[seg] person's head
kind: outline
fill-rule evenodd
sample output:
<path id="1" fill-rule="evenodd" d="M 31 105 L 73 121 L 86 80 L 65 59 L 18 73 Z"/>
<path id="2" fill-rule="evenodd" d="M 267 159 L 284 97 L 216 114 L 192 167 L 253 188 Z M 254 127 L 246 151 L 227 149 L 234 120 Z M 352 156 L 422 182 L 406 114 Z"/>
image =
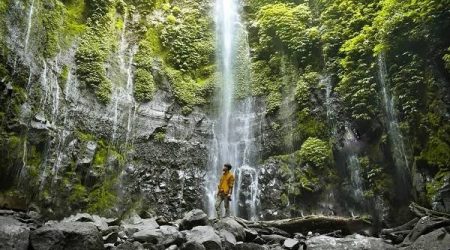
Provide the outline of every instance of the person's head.
<path id="1" fill-rule="evenodd" d="M 223 171 L 225 172 L 230 171 L 232 167 L 230 163 L 225 163 L 223 167 Z"/>

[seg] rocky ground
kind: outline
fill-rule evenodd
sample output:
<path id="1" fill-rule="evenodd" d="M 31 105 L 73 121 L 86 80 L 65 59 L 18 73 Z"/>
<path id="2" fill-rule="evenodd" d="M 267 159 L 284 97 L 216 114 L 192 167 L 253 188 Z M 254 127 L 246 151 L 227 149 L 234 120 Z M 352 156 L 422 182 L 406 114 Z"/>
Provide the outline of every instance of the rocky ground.
<path id="1" fill-rule="evenodd" d="M 305 235 L 300 233 L 290 233 L 274 227 L 249 227 L 239 219 L 230 217 L 219 220 L 208 220 L 207 215 L 202 211 L 197 209 L 186 213 L 182 219 L 170 222 L 161 217 L 147 218 L 142 218 L 135 214 L 131 214 L 124 220 L 101 217 L 84 213 L 75 214 L 60 221 L 48 221 L 44 223 L 36 212 L 25 213 L 8 210 L 0 210 L 0 249 L 106 249 L 125 250 L 129 249 L 176 250 L 207 250 L 234 249 L 238 250 L 301 249 L 415 249 L 450 249 L 450 225 L 447 220 L 430 230 L 423 230 L 432 221 L 429 216 L 425 216 L 417 222 L 403 244 L 394 246 L 390 240 L 358 234 L 344 236 L 337 232 L 320 235 L 311 231 Z"/>

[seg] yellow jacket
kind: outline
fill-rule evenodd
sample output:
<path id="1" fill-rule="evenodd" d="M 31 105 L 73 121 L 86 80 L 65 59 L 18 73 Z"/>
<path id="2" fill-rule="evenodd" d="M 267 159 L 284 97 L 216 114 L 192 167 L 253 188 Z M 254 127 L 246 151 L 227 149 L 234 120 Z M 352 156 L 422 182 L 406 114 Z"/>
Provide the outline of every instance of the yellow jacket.
<path id="1" fill-rule="evenodd" d="M 223 174 L 220 180 L 220 182 L 218 186 L 219 193 L 229 194 L 231 188 L 233 188 L 234 182 L 234 176 L 229 170 L 228 172 Z"/>

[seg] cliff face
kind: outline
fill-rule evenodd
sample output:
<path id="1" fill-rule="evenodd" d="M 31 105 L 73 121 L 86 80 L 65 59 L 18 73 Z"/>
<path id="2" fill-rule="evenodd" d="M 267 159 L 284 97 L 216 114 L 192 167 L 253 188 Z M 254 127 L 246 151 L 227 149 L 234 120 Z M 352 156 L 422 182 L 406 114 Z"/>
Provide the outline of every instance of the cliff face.
<path id="1" fill-rule="evenodd" d="M 0 138 L 0 206 L 23 208 L 36 204 L 46 215 L 59 217 L 75 211 L 118 215 L 133 209 L 145 215 L 163 215 L 174 218 L 183 212 L 206 205 L 205 183 L 217 114 L 215 94 L 218 90 L 212 18 L 210 1 L 189 1 L 37 0 L 5 0 L 0 3 L 1 38 L 0 71 Z M 250 217 L 247 202 L 257 196 L 257 215 L 262 218 L 280 218 L 308 213 L 349 214 L 353 212 L 395 217 L 411 199 L 448 212 L 448 185 L 450 157 L 448 115 L 449 100 L 448 39 L 438 27 L 449 27 L 449 17 L 443 6 L 432 3 L 424 11 L 422 3 L 372 1 L 368 4 L 348 0 L 304 3 L 268 3 L 252 0 L 243 2 L 243 16 L 247 25 L 251 60 L 251 81 L 245 86 L 238 86 L 235 95 L 237 101 L 236 118 L 243 112 L 246 99 L 254 102 L 251 125 L 253 132 L 253 149 L 259 160 L 253 170 L 243 169 L 237 206 L 243 216 Z M 397 20 L 387 18 L 395 9 L 401 10 Z M 409 9 L 421 18 L 409 16 Z M 256 182 L 258 191 L 251 190 Z"/>

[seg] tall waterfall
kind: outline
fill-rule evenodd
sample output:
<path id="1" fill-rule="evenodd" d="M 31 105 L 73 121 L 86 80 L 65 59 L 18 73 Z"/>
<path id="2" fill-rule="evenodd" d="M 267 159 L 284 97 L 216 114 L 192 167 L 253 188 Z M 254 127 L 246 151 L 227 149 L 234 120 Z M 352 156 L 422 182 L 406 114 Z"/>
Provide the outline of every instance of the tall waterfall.
<path id="1" fill-rule="evenodd" d="M 235 216 L 241 216 L 251 218 L 256 218 L 258 190 L 258 170 L 251 166 L 254 161 L 255 149 L 257 148 L 253 129 L 255 125 L 257 118 L 253 108 L 253 99 L 249 97 L 243 100 L 237 100 L 234 95 L 237 87 L 249 84 L 249 53 L 245 27 L 240 21 L 238 0 L 216 0 L 215 4 L 214 15 L 216 27 L 216 50 L 220 89 L 217 97 L 218 107 L 218 116 L 213 126 L 214 137 L 209 154 L 209 169 L 205 180 L 206 184 L 207 207 L 209 216 L 215 216 L 215 203 L 218 182 L 222 173 L 221 169 L 224 163 L 229 162 L 233 167 L 236 178 L 231 207 L 231 213 Z"/>
<path id="2" fill-rule="evenodd" d="M 386 62 L 384 53 L 381 53 L 378 57 L 379 81 L 381 86 L 382 94 L 386 116 L 386 120 L 391 148 L 391 150 L 398 177 L 402 183 L 400 184 L 402 188 L 406 189 L 409 184 L 409 178 L 410 174 L 409 167 L 409 163 L 406 149 L 404 139 L 401 133 L 397 116 L 394 104 L 394 98 L 390 95 Z"/>
<path id="3" fill-rule="evenodd" d="M 32 23 L 32 19 L 34 8 L 34 0 L 32 0 L 29 11 L 28 16 L 28 20 L 27 27 L 24 44 L 24 52 L 27 53 L 29 40 Z"/>

